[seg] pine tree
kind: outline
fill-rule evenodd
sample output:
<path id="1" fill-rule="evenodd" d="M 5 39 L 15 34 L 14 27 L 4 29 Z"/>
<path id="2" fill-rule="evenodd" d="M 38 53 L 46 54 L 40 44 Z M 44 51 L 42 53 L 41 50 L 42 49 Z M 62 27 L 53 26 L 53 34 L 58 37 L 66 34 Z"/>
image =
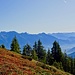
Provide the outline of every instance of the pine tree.
<path id="1" fill-rule="evenodd" d="M 24 46 L 23 49 L 23 55 L 26 55 L 26 46 Z"/>
<path id="2" fill-rule="evenodd" d="M 32 53 L 32 57 L 34 60 L 38 60 L 38 58 L 35 50 L 33 48 Z"/>
<path id="3" fill-rule="evenodd" d="M 5 48 L 5 45 L 3 43 L 0 47 L 1 48 Z"/>
<path id="4" fill-rule="evenodd" d="M 39 61 L 41 61 L 45 63 L 46 63 L 46 51 L 42 45 L 42 43 L 39 39 L 38 41 L 38 45 L 37 50 L 37 54 Z"/>
<path id="5" fill-rule="evenodd" d="M 52 49 L 52 55 L 54 59 L 56 62 L 60 62 L 62 59 L 63 54 L 62 54 L 60 46 L 58 42 L 54 41 Z"/>
<path id="6" fill-rule="evenodd" d="M 75 74 L 75 57 L 73 60 L 74 62 L 73 73 L 73 75 Z"/>
<path id="7" fill-rule="evenodd" d="M 13 51 L 19 53 L 20 53 L 20 47 L 16 37 L 14 37 L 11 44 L 11 51 Z"/>
<path id="8" fill-rule="evenodd" d="M 30 56 L 31 56 L 31 48 L 29 44 L 26 44 L 23 49 L 23 55 Z"/>
<path id="9" fill-rule="evenodd" d="M 66 68 L 67 72 L 71 73 L 71 62 L 70 57 L 67 57 L 67 62 L 66 66 L 67 70 Z"/>
<path id="10" fill-rule="evenodd" d="M 37 42 L 35 42 L 33 46 L 33 48 L 36 52 L 36 55 L 38 53 L 37 48 Z"/>
<path id="11" fill-rule="evenodd" d="M 71 59 L 71 74 L 73 74 L 74 63 L 73 58 L 69 58 Z"/>
<path id="12" fill-rule="evenodd" d="M 51 54 L 50 53 L 50 49 L 48 49 L 46 60 L 46 63 L 49 64 L 51 59 L 50 60 Z"/>
<path id="13" fill-rule="evenodd" d="M 43 48 L 42 43 L 39 39 L 38 41 L 38 49 L 37 47 L 38 58 L 42 59 L 41 58 L 42 54 L 41 56 Z"/>
<path id="14" fill-rule="evenodd" d="M 50 65 L 54 64 L 53 63 L 53 59 L 54 60 L 50 52 L 50 49 L 48 49 L 46 59 L 46 63 Z"/>
<path id="15" fill-rule="evenodd" d="M 26 44 L 26 51 L 27 55 L 31 56 L 31 48 L 29 44 Z"/>
<path id="16" fill-rule="evenodd" d="M 66 72 L 67 70 L 67 61 L 68 57 L 67 56 L 66 51 L 65 49 L 64 56 L 62 62 L 63 68 Z"/>

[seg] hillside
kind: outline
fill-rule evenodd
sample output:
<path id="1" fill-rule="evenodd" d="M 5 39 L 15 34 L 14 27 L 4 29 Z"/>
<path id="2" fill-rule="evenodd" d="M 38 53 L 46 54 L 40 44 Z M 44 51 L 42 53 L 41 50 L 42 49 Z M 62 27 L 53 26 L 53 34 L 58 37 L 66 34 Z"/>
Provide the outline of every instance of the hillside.
<path id="1" fill-rule="evenodd" d="M 70 74 L 69 74 L 60 70 L 59 70 L 52 66 L 46 65 L 40 62 L 38 62 L 34 60 L 30 61 L 27 59 L 22 58 L 22 55 L 15 53 L 5 49 L 0 48 L 0 75 L 72 75 Z"/>

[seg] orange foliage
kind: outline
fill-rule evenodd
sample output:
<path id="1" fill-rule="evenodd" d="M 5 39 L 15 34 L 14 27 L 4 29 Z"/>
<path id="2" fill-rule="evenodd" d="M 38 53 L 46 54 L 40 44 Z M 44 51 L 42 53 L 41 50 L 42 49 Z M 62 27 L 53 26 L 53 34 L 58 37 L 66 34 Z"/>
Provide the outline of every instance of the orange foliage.
<path id="1" fill-rule="evenodd" d="M 37 62 L 30 61 L 26 59 L 23 59 L 21 55 L 14 52 L 11 52 L 11 51 L 0 48 L 0 75 L 37 75 L 38 72 L 39 74 L 42 75 L 40 74 L 41 72 L 45 70 L 45 72 L 52 73 L 52 75 L 54 74 L 55 75 L 55 73 L 50 71 L 51 70 L 41 68 L 41 67 L 36 65 Z M 60 75 L 63 75 L 61 74 L 59 73 L 61 72 L 56 72 L 56 75 L 60 74 Z M 66 75 L 65 73 L 64 75 Z M 40 72 L 40 73 L 39 73 L 39 72 Z"/>

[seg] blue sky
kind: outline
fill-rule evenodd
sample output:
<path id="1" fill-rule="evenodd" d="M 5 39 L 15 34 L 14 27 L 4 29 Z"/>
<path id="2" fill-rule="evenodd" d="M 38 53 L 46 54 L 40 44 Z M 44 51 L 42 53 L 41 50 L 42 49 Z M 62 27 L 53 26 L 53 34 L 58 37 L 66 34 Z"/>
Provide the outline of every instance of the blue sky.
<path id="1" fill-rule="evenodd" d="M 35 33 L 46 32 L 44 33 L 60 32 L 75 32 L 75 0 L 0 0 L 0 31 L 13 31 L 22 32 Z"/>

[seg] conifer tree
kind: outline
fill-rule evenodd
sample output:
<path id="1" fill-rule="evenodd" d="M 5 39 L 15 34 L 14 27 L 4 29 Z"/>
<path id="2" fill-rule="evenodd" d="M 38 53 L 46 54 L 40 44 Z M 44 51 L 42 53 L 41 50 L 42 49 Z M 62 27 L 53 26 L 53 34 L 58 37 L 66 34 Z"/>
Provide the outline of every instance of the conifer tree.
<path id="1" fill-rule="evenodd" d="M 38 45 L 37 50 L 37 54 L 39 61 L 41 61 L 45 63 L 46 63 L 46 51 L 43 46 L 41 41 L 39 39 L 38 41 Z"/>
<path id="2" fill-rule="evenodd" d="M 56 62 L 60 62 L 62 59 L 62 55 L 64 54 L 62 54 L 60 46 L 58 42 L 54 41 L 52 49 L 52 55 L 55 61 L 56 59 Z"/>
<path id="3" fill-rule="evenodd" d="M 26 55 L 26 44 L 23 48 L 23 53 L 21 54 Z"/>
<path id="4" fill-rule="evenodd" d="M 54 60 L 51 53 L 50 54 L 50 49 L 48 49 L 46 59 L 46 63 L 50 65 L 54 64 L 53 63 L 53 59 Z"/>
<path id="5" fill-rule="evenodd" d="M 5 48 L 5 45 L 3 43 L 0 47 L 1 48 Z"/>
<path id="6" fill-rule="evenodd" d="M 36 60 L 38 60 L 38 58 L 35 50 L 33 48 L 32 53 L 32 58 Z"/>
<path id="7" fill-rule="evenodd" d="M 73 60 L 74 62 L 73 73 L 74 75 L 75 73 L 75 57 Z"/>
<path id="8" fill-rule="evenodd" d="M 29 44 L 26 44 L 23 49 L 23 55 L 31 56 L 31 48 Z"/>
<path id="9" fill-rule="evenodd" d="M 71 59 L 71 74 L 73 74 L 74 64 L 73 58 L 69 58 Z"/>
<path id="10" fill-rule="evenodd" d="M 50 49 L 48 49 L 46 60 L 46 63 L 49 64 L 50 64 L 50 59 L 51 61 L 50 57 L 51 59 Z"/>
<path id="11" fill-rule="evenodd" d="M 36 40 L 33 46 L 33 50 L 35 50 L 36 54 L 38 53 L 37 48 L 38 46 Z"/>
<path id="12" fill-rule="evenodd" d="M 14 37 L 11 44 L 11 51 L 13 51 L 19 53 L 20 53 L 20 47 L 18 41 L 16 37 Z"/>
<path id="13" fill-rule="evenodd" d="M 37 47 L 38 58 L 41 58 L 42 51 L 43 49 L 42 43 L 39 39 L 38 42 L 38 49 Z"/>
<path id="14" fill-rule="evenodd" d="M 26 44 L 26 52 L 30 57 L 31 53 L 31 48 L 29 44 Z"/>
<path id="15" fill-rule="evenodd" d="M 66 51 L 65 49 L 64 56 L 62 62 L 63 68 L 66 72 L 67 70 L 67 61 L 68 57 L 67 56 Z"/>

